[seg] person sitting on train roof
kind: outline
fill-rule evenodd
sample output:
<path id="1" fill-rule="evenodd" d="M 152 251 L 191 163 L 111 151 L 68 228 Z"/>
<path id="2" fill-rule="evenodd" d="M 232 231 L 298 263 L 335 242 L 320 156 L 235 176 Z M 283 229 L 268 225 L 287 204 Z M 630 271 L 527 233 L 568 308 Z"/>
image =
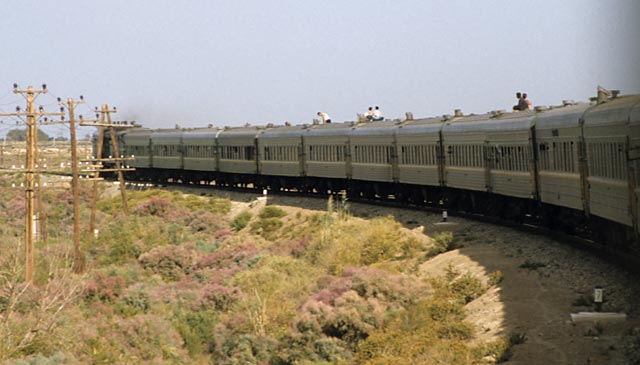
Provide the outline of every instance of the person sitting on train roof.
<path id="1" fill-rule="evenodd" d="M 367 111 L 364 115 L 367 121 L 371 121 L 373 119 L 374 115 L 373 108 L 371 107 L 369 107 Z"/>
<path id="2" fill-rule="evenodd" d="M 317 115 L 321 117 L 324 125 L 325 124 L 331 123 L 331 119 L 329 115 L 326 113 L 322 112 L 319 111 L 318 113 L 317 111 Z"/>
<path id="3" fill-rule="evenodd" d="M 374 111 L 373 114 L 373 121 L 381 121 L 384 119 L 380 110 L 378 106 L 376 106 Z"/>
<path id="4" fill-rule="evenodd" d="M 522 98 L 522 96 L 521 92 L 516 92 L 516 97 L 519 103 L 513 106 L 513 111 L 520 111 L 520 102 Z"/>
<path id="5" fill-rule="evenodd" d="M 522 94 L 522 99 L 525 101 L 526 105 L 526 109 L 523 110 L 531 110 L 531 101 L 527 99 L 527 94 L 525 93 Z"/>

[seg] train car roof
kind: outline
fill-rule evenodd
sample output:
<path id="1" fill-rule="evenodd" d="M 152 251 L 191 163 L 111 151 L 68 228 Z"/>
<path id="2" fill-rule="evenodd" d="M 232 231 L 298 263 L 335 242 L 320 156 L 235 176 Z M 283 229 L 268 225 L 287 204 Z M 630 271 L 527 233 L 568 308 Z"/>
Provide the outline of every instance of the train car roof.
<path id="1" fill-rule="evenodd" d="M 551 129 L 572 127 L 578 127 L 583 114 L 593 104 L 585 103 L 580 103 L 576 104 L 572 104 L 559 106 L 553 106 L 540 111 L 537 116 L 536 125 L 536 129 Z"/>
<path id="2" fill-rule="evenodd" d="M 304 125 L 296 125 L 294 126 L 277 126 L 260 131 L 257 138 L 279 138 L 301 136 L 304 130 L 314 126 Z"/>
<path id="3" fill-rule="evenodd" d="M 180 129 L 167 129 L 163 130 L 153 130 L 151 134 L 151 139 L 172 138 L 178 138 L 182 137 L 183 133 L 184 132 Z"/>
<path id="4" fill-rule="evenodd" d="M 125 136 L 149 136 L 153 131 L 153 130 L 146 128 L 137 127 L 135 128 L 121 130 L 118 134 L 121 134 Z M 104 132 L 107 133 L 107 131 Z"/>
<path id="5" fill-rule="evenodd" d="M 496 131 L 520 130 L 530 128 L 533 124 L 536 114 L 534 111 L 527 111 L 523 112 L 512 113 L 496 112 L 478 115 L 472 115 L 459 118 L 446 122 L 442 129 L 443 133 L 487 132 Z"/>
<path id="6" fill-rule="evenodd" d="M 398 127 L 402 122 L 398 120 L 383 120 L 385 121 L 374 122 L 360 123 L 354 126 L 348 135 L 358 136 L 385 135 L 394 134 Z"/>
<path id="7" fill-rule="evenodd" d="M 357 124 L 354 122 L 345 122 L 343 123 L 337 123 L 323 124 L 313 125 L 305 129 L 303 133 L 304 136 L 330 136 L 345 135 Z"/>
<path id="8" fill-rule="evenodd" d="M 267 127 L 257 126 L 245 126 L 241 127 L 226 127 L 223 129 L 219 130 L 217 137 L 222 139 L 227 138 L 247 137 L 250 136 L 256 137 L 260 131 L 265 129 Z"/>
<path id="9" fill-rule="evenodd" d="M 199 128 L 195 129 L 185 130 L 183 136 L 184 138 L 193 139 L 215 139 L 220 130 L 219 128 L 212 127 L 214 128 Z"/>
<path id="10" fill-rule="evenodd" d="M 402 123 L 398 128 L 397 133 L 398 135 L 413 134 L 419 134 L 438 133 L 442 128 L 446 120 L 444 116 L 442 117 L 423 118 L 414 120 L 409 120 Z"/>
<path id="11" fill-rule="evenodd" d="M 640 95 L 628 95 L 609 99 L 602 103 L 594 106 L 586 111 L 584 117 L 584 126 L 587 127 L 594 125 L 601 125 L 612 124 L 629 123 L 630 116 L 632 109 L 640 104 Z M 637 123 L 637 121 L 630 121 L 633 122 Z"/>

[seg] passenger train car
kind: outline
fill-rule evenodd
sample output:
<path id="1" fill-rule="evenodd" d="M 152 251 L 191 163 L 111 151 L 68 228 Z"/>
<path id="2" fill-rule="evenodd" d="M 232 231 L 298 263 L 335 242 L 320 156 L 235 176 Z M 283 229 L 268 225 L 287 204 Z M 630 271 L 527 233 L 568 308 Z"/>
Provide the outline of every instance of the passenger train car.
<path id="1" fill-rule="evenodd" d="M 200 183 L 276 190 L 287 189 L 324 194 L 346 191 L 349 197 L 372 199 L 394 199 L 404 203 L 488 215 L 523 222 L 530 222 L 593 238 L 609 246 L 639 252 L 640 168 L 640 95 L 620 96 L 615 91 L 612 98 L 602 93 L 586 103 L 565 102 L 561 105 L 520 112 L 495 111 L 479 115 L 454 114 L 431 118 L 359 123 L 353 122 L 311 125 L 157 130 L 138 128 L 118 132 L 118 143 L 124 155 L 136 157 L 130 164 L 137 169 L 128 173 L 128 178 L 151 181 L 172 181 L 196 184 Z M 104 143 L 103 157 L 110 155 L 109 143 Z"/>

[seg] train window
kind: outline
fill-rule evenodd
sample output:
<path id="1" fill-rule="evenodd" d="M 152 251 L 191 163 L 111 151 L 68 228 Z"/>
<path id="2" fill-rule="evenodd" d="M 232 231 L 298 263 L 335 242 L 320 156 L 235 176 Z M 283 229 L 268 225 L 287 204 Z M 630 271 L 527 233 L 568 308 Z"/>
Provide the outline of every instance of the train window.
<path id="1" fill-rule="evenodd" d="M 577 168 L 576 159 L 577 161 L 577 150 L 575 141 L 560 141 L 562 142 L 542 143 L 538 145 L 540 166 L 542 170 L 565 172 L 576 172 Z M 530 158 L 530 153 L 527 149 L 525 157 L 525 166 L 528 165 L 528 161 Z"/>
<path id="2" fill-rule="evenodd" d="M 254 159 L 254 147 L 252 146 L 249 146 L 245 147 L 245 158 L 246 160 L 250 160 Z"/>
<path id="3" fill-rule="evenodd" d="M 596 176 L 613 179 L 622 180 L 627 180 L 626 157 L 625 143 L 616 142 L 593 142 L 588 144 L 587 151 L 588 155 L 587 157 L 589 165 L 589 174 L 592 176 Z"/>

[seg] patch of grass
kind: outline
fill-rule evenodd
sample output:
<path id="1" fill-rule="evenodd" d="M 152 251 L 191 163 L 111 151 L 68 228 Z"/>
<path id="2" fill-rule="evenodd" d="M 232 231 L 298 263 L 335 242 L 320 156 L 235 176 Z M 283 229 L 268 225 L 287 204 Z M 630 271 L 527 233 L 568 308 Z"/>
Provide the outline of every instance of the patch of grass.
<path id="1" fill-rule="evenodd" d="M 204 353 L 211 352 L 214 347 L 215 343 L 214 333 L 213 329 L 217 322 L 217 313 L 213 310 L 202 310 L 194 311 L 186 309 L 179 309 L 174 314 L 173 322 L 176 329 L 184 341 L 184 344 L 190 355 L 197 358 L 200 354 Z"/>
<path id="2" fill-rule="evenodd" d="M 229 199 L 214 197 L 204 197 L 193 195 L 183 194 L 177 191 L 173 192 L 162 190 L 151 189 L 144 191 L 131 191 L 127 192 L 127 203 L 129 207 L 135 207 L 152 199 L 165 200 L 175 205 L 189 209 L 192 211 L 204 210 L 212 213 L 219 213 L 223 214 L 229 212 L 231 207 L 231 203 Z M 118 195 L 111 198 L 98 202 L 98 209 L 106 213 L 114 213 L 122 210 L 122 198 Z"/>
<path id="3" fill-rule="evenodd" d="M 525 333 L 517 332 L 513 332 L 509 334 L 509 343 L 512 345 L 524 344 L 527 340 L 527 337 Z"/>
<path id="4" fill-rule="evenodd" d="M 434 244 L 428 251 L 426 255 L 427 259 L 434 257 L 442 253 L 455 249 L 460 247 L 454 242 L 454 236 L 452 232 L 438 232 L 434 237 Z"/>
<path id="5" fill-rule="evenodd" d="M 485 286 L 482 283 L 478 278 L 469 274 L 465 274 L 459 278 L 449 284 L 449 290 L 457 296 L 466 304 L 472 301 L 482 295 L 486 290 Z"/>
<path id="6" fill-rule="evenodd" d="M 525 343 L 527 340 L 526 334 L 518 332 L 513 332 L 499 339 L 479 346 L 477 350 L 483 358 L 490 357 L 497 363 L 502 363 L 508 361 L 513 355 L 513 346 Z"/>
<path id="7" fill-rule="evenodd" d="M 268 240 L 275 240 L 278 236 L 278 230 L 283 226 L 283 222 L 279 218 L 273 217 L 263 218 L 251 224 L 251 232 L 258 234 Z"/>
<path id="8" fill-rule="evenodd" d="M 285 217 L 286 213 L 283 209 L 275 206 L 264 206 L 266 207 L 262 208 L 258 215 L 260 219 L 277 218 Z"/>
<path id="9" fill-rule="evenodd" d="M 490 286 L 494 286 L 502 282 L 503 278 L 503 273 L 499 270 L 498 270 L 488 274 L 488 285 Z"/>
<path id="10" fill-rule="evenodd" d="M 249 211 L 245 210 L 236 215 L 235 218 L 232 220 L 231 225 L 232 229 L 237 232 L 241 230 L 247 226 L 252 217 L 252 215 Z"/>

